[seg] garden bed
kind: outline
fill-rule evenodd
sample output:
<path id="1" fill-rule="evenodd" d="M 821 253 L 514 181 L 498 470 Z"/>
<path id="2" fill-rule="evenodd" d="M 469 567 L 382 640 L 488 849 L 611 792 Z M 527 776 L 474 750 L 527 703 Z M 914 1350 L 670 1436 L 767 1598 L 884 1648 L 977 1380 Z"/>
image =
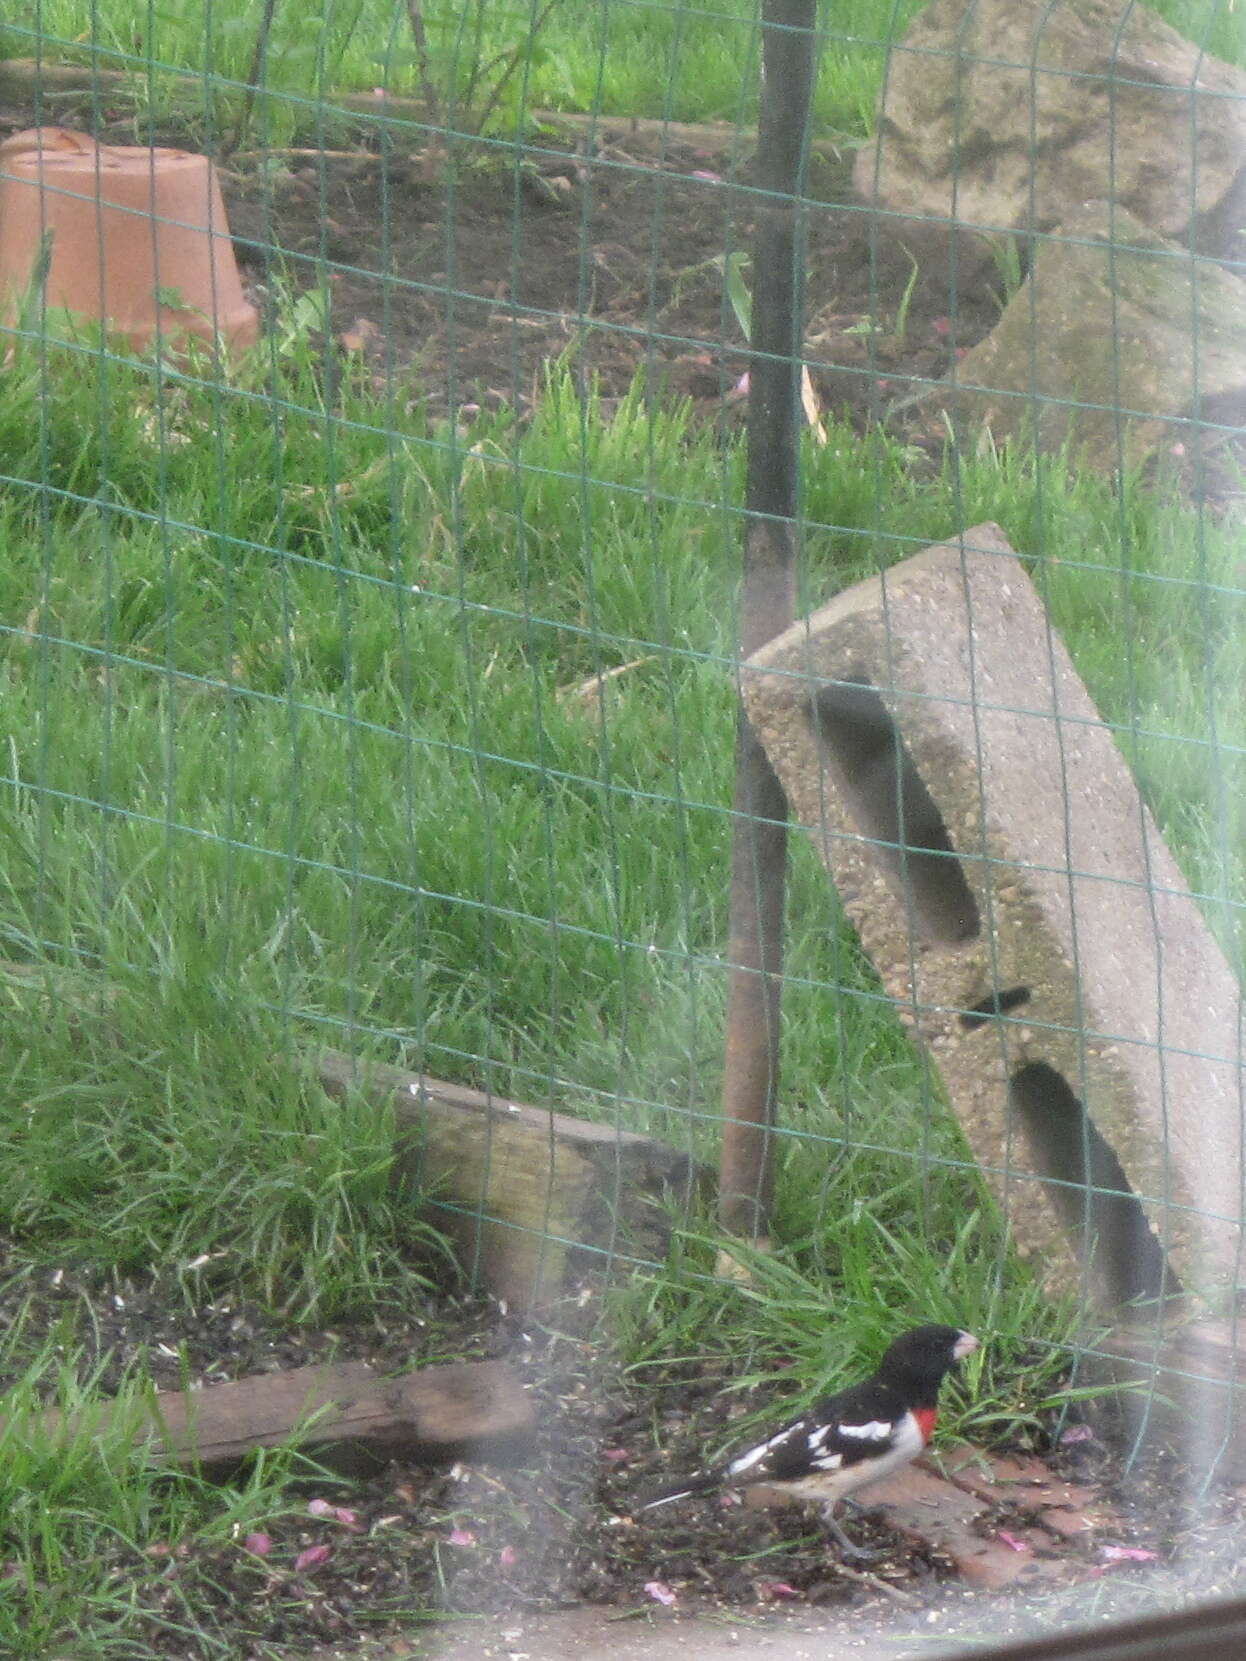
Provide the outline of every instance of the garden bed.
<path id="1" fill-rule="evenodd" d="M 879 1514 L 853 1520 L 853 1533 L 883 1554 L 867 1573 L 842 1566 L 813 1513 L 804 1508 L 760 1510 L 710 1497 L 648 1515 L 637 1512 L 638 1501 L 730 1436 L 730 1418 L 788 1395 L 782 1375 L 749 1399 L 731 1397 L 729 1362 L 672 1363 L 656 1378 L 628 1377 L 606 1339 L 601 1298 L 586 1288 L 526 1321 L 506 1314 L 493 1302 L 430 1293 L 325 1331 L 295 1327 L 205 1281 L 198 1295 L 186 1291 L 204 1272 L 109 1278 L 32 1268 L 9 1246 L 0 1291 L 0 1322 L 31 1349 L 50 1337 L 105 1394 L 137 1363 L 162 1390 L 207 1384 L 329 1359 L 357 1359 L 391 1371 L 448 1359 L 505 1358 L 530 1391 L 538 1413 L 534 1445 L 505 1464 L 430 1468 L 395 1462 L 371 1478 L 294 1473 L 272 1505 L 229 1540 L 210 1529 L 177 1541 L 115 1539 L 99 1564 L 103 1578 L 122 1588 L 128 1608 L 115 1636 L 169 1657 L 298 1653 L 308 1645 L 403 1632 L 431 1617 L 528 1617 L 583 1602 L 618 1615 L 713 1614 L 735 1618 L 832 1609 L 852 1626 L 896 1612 L 917 1623 L 962 1593 L 961 1575 L 944 1554 L 893 1532 Z M 1107 1448 L 1088 1436 L 1049 1456 L 1051 1467 L 1116 1495 L 1111 1540 L 1129 1539 L 1140 1558 L 1168 1551 L 1170 1522 L 1149 1482 L 1125 1482 Z M 1064 1584 L 1103 1572 L 1103 1533 L 1089 1528 L 1061 1565 Z M 1021 1528 L 1015 1507 L 1003 1503 L 984 1521 L 984 1535 Z"/>

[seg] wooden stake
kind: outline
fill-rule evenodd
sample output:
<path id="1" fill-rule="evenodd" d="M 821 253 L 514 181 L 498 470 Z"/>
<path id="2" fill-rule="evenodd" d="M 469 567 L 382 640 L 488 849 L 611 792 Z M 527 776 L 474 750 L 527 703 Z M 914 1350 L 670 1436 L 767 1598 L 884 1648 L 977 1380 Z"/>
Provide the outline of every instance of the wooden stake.
<path id="1" fill-rule="evenodd" d="M 747 523 L 740 616 L 740 655 L 746 659 L 794 619 L 803 335 L 797 195 L 804 172 L 815 59 L 816 0 L 766 0 L 763 10 L 763 72 L 757 164 L 759 196 L 752 268 L 754 281 L 748 419 Z M 779 1074 L 779 1035 L 786 869 L 787 798 L 741 707 L 738 715 L 730 903 L 730 976 L 723 1093 L 724 1124 L 720 1173 L 720 1221 L 725 1229 L 767 1243 L 772 1189 L 771 1144 Z"/>

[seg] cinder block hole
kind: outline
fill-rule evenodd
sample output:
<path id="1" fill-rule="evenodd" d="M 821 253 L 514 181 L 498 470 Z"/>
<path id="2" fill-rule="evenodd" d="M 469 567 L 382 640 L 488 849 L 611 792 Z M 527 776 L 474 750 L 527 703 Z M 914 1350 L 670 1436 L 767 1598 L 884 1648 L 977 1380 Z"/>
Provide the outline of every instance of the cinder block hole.
<path id="1" fill-rule="evenodd" d="M 1154 1300 L 1179 1294 L 1182 1289 L 1111 1146 L 1100 1134 L 1064 1076 L 1045 1063 L 1032 1063 L 1019 1070 L 1010 1081 L 1010 1104 L 1019 1117 L 1044 1186 L 1083 1258 L 1089 1258 L 1090 1281 L 1099 1297 L 1114 1305 L 1136 1300 Z"/>
<path id="2" fill-rule="evenodd" d="M 981 1026 L 998 1016 L 1005 1015 L 1029 1002 L 1031 996 L 1030 987 L 1019 986 L 991 994 L 962 1012 L 959 1017 L 960 1025 L 968 1031 Z"/>
<path id="3" fill-rule="evenodd" d="M 823 757 L 831 764 L 858 832 L 877 843 L 876 856 L 908 891 L 917 927 L 931 939 L 954 944 L 976 937 L 980 927 L 979 911 L 941 816 L 879 693 L 865 677 L 851 676 L 845 682 L 821 686 L 812 699 L 811 717 L 814 734 Z"/>

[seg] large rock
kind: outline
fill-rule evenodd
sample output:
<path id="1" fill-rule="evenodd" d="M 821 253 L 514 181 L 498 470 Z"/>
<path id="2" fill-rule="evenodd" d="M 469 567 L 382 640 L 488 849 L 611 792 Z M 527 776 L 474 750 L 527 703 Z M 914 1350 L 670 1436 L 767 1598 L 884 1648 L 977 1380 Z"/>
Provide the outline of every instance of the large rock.
<path id="1" fill-rule="evenodd" d="M 1027 436 L 1047 451 L 1071 440 L 1081 447 L 1084 461 L 1107 470 L 1140 464 L 1162 447 L 1194 442 L 1199 422 L 1239 423 L 1246 413 L 1246 283 L 1216 263 L 1169 243 L 1122 210 L 1102 203 L 1088 205 L 1039 242 L 1029 278 L 1009 302 L 993 332 L 957 365 L 955 386 L 946 384 L 930 394 L 969 429 L 988 428 L 997 442 Z"/>
<path id="2" fill-rule="evenodd" d="M 855 181 L 863 198 L 898 212 L 935 216 L 990 229 L 1050 229 L 1086 200 L 1113 200 L 1154 230 L 1180 241 L 1190 233 L 1214 257 L 1242 257 L 1240 230 L 1246 198 L 1246 74 L 1199 50 L 1143 5 L 1110 0 L 932 0 L 890 56 L 875 142 L 859 153 Z"/>

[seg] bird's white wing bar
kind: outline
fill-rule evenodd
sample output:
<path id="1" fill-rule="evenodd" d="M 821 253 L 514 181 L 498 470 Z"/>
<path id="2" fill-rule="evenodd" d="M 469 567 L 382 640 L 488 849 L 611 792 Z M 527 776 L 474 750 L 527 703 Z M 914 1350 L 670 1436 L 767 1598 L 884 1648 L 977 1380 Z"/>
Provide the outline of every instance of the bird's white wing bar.
<path id="1" fill-rule="evenodd" d="M 842 1423 L 832 1429 L 828 1427 L 811 1440 L 811 1446 L 815 1441 L 824 1441 L 829 1434 L 856 1440 L 884 1443 L 891 1439 L 895 1430 L 895 1425 L 890 1421 L 873 1420 L 867 1423 L 857 1425 Z"/>
<path id="2" fill-rule="evenodd" d="M 821 1471 L 828 1471 L 838 1469 L 843 1461 L 843 1453 L 823 1453 L 811 1455 L 811 1464 Z"/>
<path id="3" fill-rule="evenodd" d="M 726 1468 L 728 1476 L 737 1476 L 753 1468 L 764 1460 L 769 1453 L 782 1444 L 791 1436 L 793 1427 L 789 1426 L 736 1458 Z"/>

